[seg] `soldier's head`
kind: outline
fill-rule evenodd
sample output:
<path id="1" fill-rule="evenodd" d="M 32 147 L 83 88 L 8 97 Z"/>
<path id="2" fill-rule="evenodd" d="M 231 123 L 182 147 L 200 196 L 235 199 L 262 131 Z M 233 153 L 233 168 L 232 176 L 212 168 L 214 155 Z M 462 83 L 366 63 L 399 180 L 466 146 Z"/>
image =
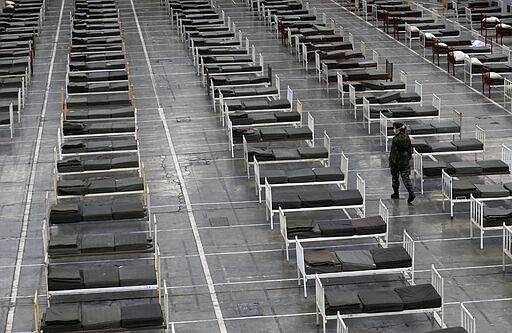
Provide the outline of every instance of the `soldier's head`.
<path id="1" fill-rule="evenodd" d="M 398 122 L 394 122 L 393 125 L 393 130 L 395 134 L 401 133 L 405 133 L 406 131 L 406 127 L 404 123 Z"/>

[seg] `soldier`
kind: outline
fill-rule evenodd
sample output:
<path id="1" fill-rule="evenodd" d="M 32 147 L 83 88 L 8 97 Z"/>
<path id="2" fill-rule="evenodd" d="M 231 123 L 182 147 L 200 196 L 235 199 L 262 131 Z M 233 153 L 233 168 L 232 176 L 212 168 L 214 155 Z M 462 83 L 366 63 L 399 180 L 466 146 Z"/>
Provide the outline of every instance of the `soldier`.
<path id="1" fill-rule="evenodd" d="M 399 199 L 399 189 L 400 183 L 399 178 L 401 177 L 404 184 L 409 194 L 407 202 L 410 204 L 415 198 L 415 195 L 413 190 L 411 181 L 409 176 L 410 172 L 410 160 L 412 156 L 412 147 L 410 139 L 406 132 L 406 127 L 403 123 L 397 122 L 393 122 L 393 131 L 395 134 L 393 138 L 390 152 L 389 161 L 390 169 L 391 169 L 393 194 L 391 196 L 392 199 Z"/>

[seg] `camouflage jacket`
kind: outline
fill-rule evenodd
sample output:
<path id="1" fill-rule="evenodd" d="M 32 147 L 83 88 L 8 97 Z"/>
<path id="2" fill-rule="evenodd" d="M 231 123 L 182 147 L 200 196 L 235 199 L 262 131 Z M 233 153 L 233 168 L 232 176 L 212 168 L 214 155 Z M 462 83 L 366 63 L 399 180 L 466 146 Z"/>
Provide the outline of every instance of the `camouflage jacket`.
<path id="1" fill-rule="evenodd" d="M 390 167 L 397 166 L 404 166 L 408 165 L 410 160 L 412 156 L 412 147 L 411 142 L 409 136 L 405 136 L 400 133 L 394 136 L 392 140 L 391 151 L 390 150 L 389 161 Z"/>

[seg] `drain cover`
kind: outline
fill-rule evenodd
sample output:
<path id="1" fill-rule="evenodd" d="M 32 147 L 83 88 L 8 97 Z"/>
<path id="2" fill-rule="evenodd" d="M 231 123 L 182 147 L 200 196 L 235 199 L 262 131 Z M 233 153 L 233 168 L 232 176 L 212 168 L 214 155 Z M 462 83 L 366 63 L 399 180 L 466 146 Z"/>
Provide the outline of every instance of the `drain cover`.
<path id="1" fill-rule="evenodd" d="M 262 314 L 261 309 L 259 303 L 244 303 L 240 304 L 237 304 L 238 310 L 240 316 L 261 316 Z"/>
<path id="2" fill-rule="evenodd" d="M 209 219 L 210 225 L 215 227 L 218 226 L 228 226 L 229 224 L 228 218 L 226 217 L 214 217 L 216 218 L 211 218 Z"/>

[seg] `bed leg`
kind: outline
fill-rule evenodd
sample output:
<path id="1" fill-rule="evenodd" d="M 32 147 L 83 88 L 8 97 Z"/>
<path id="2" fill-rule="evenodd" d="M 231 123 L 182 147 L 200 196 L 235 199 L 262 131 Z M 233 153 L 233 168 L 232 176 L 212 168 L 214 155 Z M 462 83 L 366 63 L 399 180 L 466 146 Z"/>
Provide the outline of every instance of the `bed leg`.
<path id="1" fill-rule="evenodd" d="M 484 234 L 483 225 L 480 231 L 480 249 L 483 249 L 484 245 L 483 243 L 484 241 Z"/>
<path id="2" fill-rule="evenodd" d="M 307 279 L 305 276 L 303 279 L 303 284 L 304 298 L 307 298 Z"/>

